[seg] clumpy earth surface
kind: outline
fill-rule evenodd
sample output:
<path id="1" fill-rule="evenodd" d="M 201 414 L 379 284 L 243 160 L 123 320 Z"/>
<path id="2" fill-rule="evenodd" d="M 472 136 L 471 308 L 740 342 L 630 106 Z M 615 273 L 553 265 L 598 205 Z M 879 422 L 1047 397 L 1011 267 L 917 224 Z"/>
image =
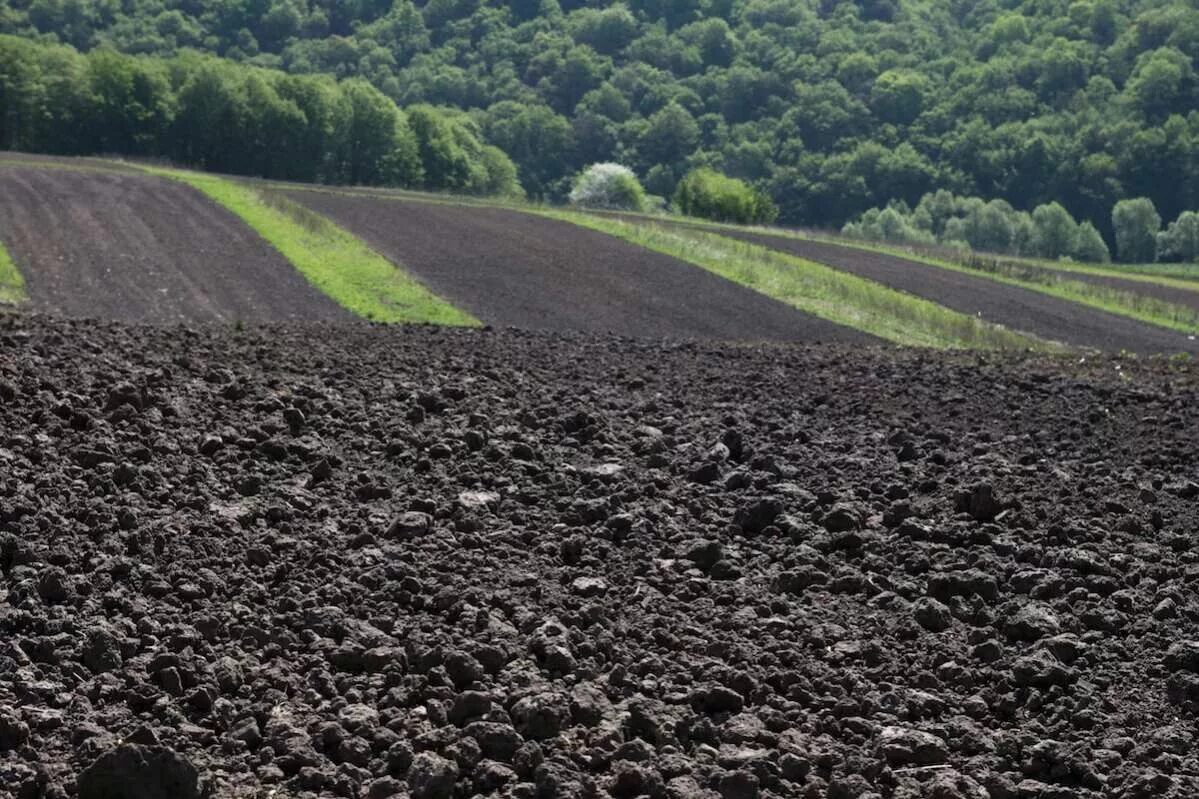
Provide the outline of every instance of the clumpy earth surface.
<path id="1" fill-rule="evenodd" d="M 478 330 L 313 326 L 211 330 L 136 327 L 13 316 L 0 319 L 0 794 L 27 797 L 341 796 L 346 797 L 721 797 L 1084 799 L 1199 796 L 1199 441 L 1199 373 L 1184 361 L 909 352 L 867 347 L 742 347 Z"/>

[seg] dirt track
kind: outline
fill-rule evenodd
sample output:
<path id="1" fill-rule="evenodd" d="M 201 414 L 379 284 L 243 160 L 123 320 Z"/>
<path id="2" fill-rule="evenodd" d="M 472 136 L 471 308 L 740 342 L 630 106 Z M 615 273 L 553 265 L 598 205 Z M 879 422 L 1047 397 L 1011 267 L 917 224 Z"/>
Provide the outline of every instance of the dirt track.
<path id="1" fill-rule="evenodd" d="M 32 309 L 68 315 L 146 322 L 329 320 L 350 319 L 350 315 L 313 287 L 277 252 L 238 219 L 183 184 L 144 175 L 0 166 L 0 237 L 25 278 Z"/>
<path id="2" fill-rule="evenodd" d="M 395 200 L 318 191 L 292 191 L 288 196 L 349 229 L 379 252 L 403 265 L 433 290 L 489 324 L 541 330 L 611 332 L 632 336 L 758 341 L 878 341 L 867 335 L 805 314 L 690 265 L 573 225 L 515 211 Z"/>
<path id="3" fill-rule="evenodd" d="M 1190 340 L 1186 335 L 1049 296 L 1035 291 L 863 249 L 760 233 L 721 229 L 710 232 L 782 251 L 858 275 L 968 314 L 977 315 L 986 320 L 1060 342 L 1112 351 L 1124 350 L 1141 353 L 1199 352 L 1199 340 Z"/>
<path id="4" fill-rule="evenodd" d="M 862 347 L 762 348 L 654 344 L 601 336 L 338 326 L 181 330 L 28 319 L 0 320 L 0 793 L 22 797 L 127 796 L 197 799 L 206 783 L 217 797 L 305 796 L 435 799 L 542 797 L 997 799 L 1192 799 L 1199 794 L 1199 541 L 1199 375 L 1186 363 L 915 352 Z"/>

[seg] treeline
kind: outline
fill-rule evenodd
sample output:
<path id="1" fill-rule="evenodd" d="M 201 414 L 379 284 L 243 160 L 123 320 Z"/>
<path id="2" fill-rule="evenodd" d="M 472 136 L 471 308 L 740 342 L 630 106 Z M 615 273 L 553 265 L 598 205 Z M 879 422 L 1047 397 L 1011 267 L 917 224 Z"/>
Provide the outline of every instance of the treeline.
<path id="1" fill-rule="evenodd" d="M 1098 229 L 1089 220 L 1078 223 L 1064 207 L 1055 202 L 1038 206 L 1030 213 L 1017 210 L 1005 201 L 956 196 L 945 190 L 926 194 L 913 209 L 901 201 L 869 210 L 841 228 L 844 235 L 863 240 L 898 244 L 935 245 L 990 253 L 1097 263 L 1111 261 L 1111 251 Z M 1163 230 L 1161 217 L 1150 198 L 1135 198 L 1117 201 L 1110 214 L 1117 259 L 1128 263 L 1148 263 L 1156 261 L 1199 261 L 1199 212 L 1184 211 Z"/>
<path id="2" fill-rule="evenodd" d="M 565 199 L 575 174 L 593 162 L 617 162 L 634 169 L 651 194 L 672 198 L 682 177 L 701 166 L 744 180 L 769 194 L 784 222 L 836 228 L 870 208 L 901 200 L 912 206 L 931 191 L 1000 199 L 1023 211 L 1057 202 L 1077 220 L 1088 220 L 1112 242 L 1111 209 L 1120 199 L 1147 196 L 1169 220 L 1199 205 L 1199 17 L 1192 0 L 631 0 L 226 0 L 0 0 L 0 32 L 59 40 L 87 50 L 105 45 L 124 52 L 169 56 L 189 47 L 288 72 L 365 79 L 402 107 L 425 103 L 467 110 L 482 134 L 517 162 L 523 186 L 534 196 Z"/>
<path id="3" fill-rule="evenodd" d="M 500 149 L 483 144 L 476 122 L 460 113 L 417 104 L 404 110 L 362 78 L 338 81 L 328 76 L 289 75 L 188 51 L 170 59 L 127 56 L 104 48 L 81 54 L 69 46 L 39 44 L 9 36 L 0 36 L 0 148 L 59 154 L 109 154 L 161 158 L 214 171 L 300 181 L 409 187 L 479 194 L 521 195 L 514 164 Z"/>

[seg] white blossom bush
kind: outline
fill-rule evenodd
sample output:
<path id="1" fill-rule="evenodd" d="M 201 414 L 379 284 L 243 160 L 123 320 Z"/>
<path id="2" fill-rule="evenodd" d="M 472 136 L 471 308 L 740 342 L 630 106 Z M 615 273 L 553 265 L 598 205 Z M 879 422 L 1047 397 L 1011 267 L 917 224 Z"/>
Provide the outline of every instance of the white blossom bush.
<path id="1" fill-rule="evenodd" d="M 576 178 L 568 200 L 573 206 L 638 211 L 646 210 L 646 193 L 631 169 L 617 163 L 595 163 L 586 168 Z"/>

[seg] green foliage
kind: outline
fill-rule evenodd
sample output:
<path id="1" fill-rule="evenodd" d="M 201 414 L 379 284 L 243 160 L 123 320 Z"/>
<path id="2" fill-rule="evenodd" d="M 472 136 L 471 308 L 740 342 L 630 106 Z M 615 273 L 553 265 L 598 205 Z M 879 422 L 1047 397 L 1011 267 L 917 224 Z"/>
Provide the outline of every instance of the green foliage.
<path id="1" fill-rule="evenodd" d="M 1101 234 L 1089 221 L 1079 225 L 1064 207 L 1055 202 L 1039 205 L 1031 214 L 1017 210 L 1004 200 L 985 201 L 976 197 L 958 197 L 944 189 L 924 195 L 914 210 L 909 210 L 905 203 L 894 203 L 883 209 L 870 209 L 855 221 L 846 224 L 842 229 L 843 234 L 860 240 L 901 244 L 939 244 L 953 249 L 1054 259 L 1069 258 L 1095 263 L 1106 262 L 1111 257 Z"/>
<path id="2" fill-rule="evenodd" d="M 674 204 L 681 213 L 722 222 L 749 224 L 769 223 L 777 217 L 777 210 L 768 196 L 741 180 L 723 175 L 709 168 L 703 167 L 694 170 L 687 174 L 679 184 L 674 197 Z"/>
<path id="3" fill-rule="evenodd" d="M 1156 261 L 1157 249 L 1157 235 L 1161 225 L 1161 219 L 1151 199 L 1142 197 L 1137 199 L 1122 200 L 1115 205 L 1112 212 L 1112 223 L 1115 233 L 1117 255 L 1120 261 L 1135 263 L 1146 263 Z"/>
<path id="4" fill-rule="evenodd" d="M 0 305 L 16 305 L 27 299 L 23 277 L 5 248 L 2 242 L 0 242 Z"/>
<path id="5" fill-rule="evenodd" d="M 647 198 L 643 188 L 632 171 L 626 167 L 613 163 L 596 163 L 579 173 L 574 182 L 569 198 L 572 205 L 583 207 L 635 211 L 639 212 L 647 210 Z"/>
<path id="6" fill-rule="evenodd" d="M 82 56 L 69 47 L 42 45 L 0 35 L 0 145 L 12 149 L 67 154 L 113 154 L 158 157 L 219 172 L 304 181 L 429 188 L 458 192 L 521 196 L 515 165 L 497 148 L 486 145 L 476 123 L 459 113 L 420 106 L 412 108 L 413 120 L 369 81 L 356 77 L 340 81 L 324 76 L 289 75 L 188 52 L 171 59 L 135 57 L 100 48 Z"/>
<path id="7" fill-rule="evenodd" d="M 1084 221 L 1079 227 L 1073 257 L 1077 260 L 1084 263 L 1107 263 L 1110 259 L 1110 252 L 1098 229 L 1088 221 Z"/>
<path id="8" fill-rule="evenodd" d="M 1199 17 L 1191 0 L 984 0 L 979 3 L 937 3 L 924 0 L 629 0 L 614 4 L 576 0 L 120 0 L 0 0 L 0 32 L 22 37 L 0 40 L 0 145 L 70 153 L 110 151 L 172 158 L 219 169 L 309 180 L 375 180 L 458 190 L 487 184 L 486 144 L 506 152 L 532 198 L 562 201 L 578 171 L 589 163 L 615 161 L 633 166 L 651 191 L 669 196 L 689 171 L 705 166 L 767 190 L 783 222 L 837 229 L 872 208 L 916 206 L 925 194 L 939 190 L 1010 204 L 954 212 L 956 232 L 992 247 L 1033 251 L 1033 219 L 1019 214 L 1056 202 L 1078 221 L 1090 221 L 1105 241 L 1115 241 L 1110 211 L 1121 198 L 1147 196 L 1167 220 L 1199 205 Z M 346 154 L 347 115 L 341 82 L 363 80 L 402 108 L 427 105 L 448 121 L 450 108 L 469 113 L 475 124 L 429 124 L 423 152 L 435 159 L 415 173 L 402 124 L 391 164 L 370 167 Z M 247 79 L 257 66 L 289 73 L 264 73 L 260 84 Z M 944 242 L 944 230 L 910 224 Z M 118 59 L 114 52 L 170 59 Z M 384 123 L 371 128 L 379 138 L 390 135 Z M 84 61 L 62 44 L 90 53 Z"/>
<path id="9" fill-rule="evenodd" d="M 1077 223 L 1065 208 L 1056 202 L 1036 207 L 1033 212 L 1035 254 L 1043 258 L 1056 259 L 1072 255 L 1076 251 L 1079 233 Z"/>
<path id="10" fill-rule="evenodd" d="M 1199 262 L 1199 213 L 1192 211 L 1184 212 L 1162 232 L 1157 235 L 1157 254 L 1162 260 L 1173 261 Z"/>

